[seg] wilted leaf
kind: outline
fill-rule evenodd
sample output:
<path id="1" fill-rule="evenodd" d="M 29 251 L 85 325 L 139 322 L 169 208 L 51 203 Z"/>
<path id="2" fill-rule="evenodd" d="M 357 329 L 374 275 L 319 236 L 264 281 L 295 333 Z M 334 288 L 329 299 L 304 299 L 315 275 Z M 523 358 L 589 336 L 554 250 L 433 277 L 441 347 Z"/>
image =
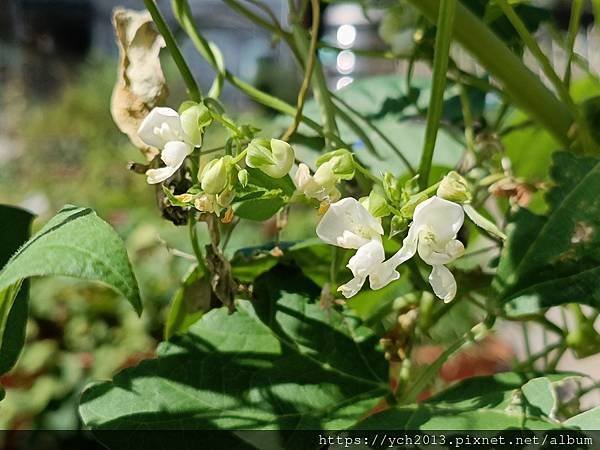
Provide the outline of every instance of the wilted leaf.
<path id="1" fill-rule="evenodd" d="M 152 108 L 162 104 L 168 95 L 168 91 L 164 75 L 160 63 L 159 55 L 160 51 L 165 45 L 163 38 L 156 30 L 149 13 L 117 8 L 112 16 L 120 55 L 117 80 L 113 93 L 111 103 L 111 111 L 113 119 L 121 131 L 128 135 L 133 144 L 142 150 L 149 161 L 157 154 L 157 149 L 148 146 L 138 137 L 137 132 L 140 124 Z"/>

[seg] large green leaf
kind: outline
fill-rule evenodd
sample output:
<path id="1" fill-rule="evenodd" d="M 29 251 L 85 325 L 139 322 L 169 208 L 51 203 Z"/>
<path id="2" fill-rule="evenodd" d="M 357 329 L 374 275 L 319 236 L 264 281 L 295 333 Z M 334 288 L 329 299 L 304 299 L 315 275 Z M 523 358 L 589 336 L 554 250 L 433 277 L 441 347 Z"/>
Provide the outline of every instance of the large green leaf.
<path id="1" fill-rule="evenodd" d="M 100 282 L 107 285 L 125 297 L 134 307 L 139 314 L 142 308 L 137 283 L 133 273 L 122 241 L 113 229 L 90 209 L 71 206 L 65 207 L 13 255 L 0 273 L 0 335 L 4 332 L 10 316 L 15 311 L 20 312 L 23 306 L 17 294 L 23 281 L 31 277 L 56 275 L 76 277 L 81 279 Z M 21 349 L 14 348 L 0 355 L 2 360 L 13 352 Z M 7 342 L 18 344 L 13 335 Z"/>
<path id="2" fill-rule="evenodd" d="M 570 427 L 578 428 L 582 430 L 592 430 L 597 431 L 600 426 L 600 405 L 589 410 L 579 414 L 571 418 L 564 422 L 564 425 Z"/>
<path id="3" fill-rule="evenodd" d="M 187 333 L 159 346 L 157 359 L 145 361 L 135 368 L 126 369 L 109 382 L 94 384 L 83 393 L 80 412 L 85 424 L 94 429 L 271 429 L 284 430 L 307 429 L 342 429 L 351 425 L 372 408 L 387 391 L 387 365 L 381 353 L 375 351 L 376 337 L 350 319 L 333 310 L 325 311 L 315 301 L 321 290 L 298 271 L 288 267 L 277 266 L 256 280 L 254 301 L 237 301 L 237 311 L 230 315 L 225 308 L 210 311 L 191 327 Z"/>
<path id="4" fill-rule="evenodd" d="M 559 427 L 559 423 L 547 417 L 549 393 L 547 387 L 552 382 L 559 382 L 574 375 L 572 374 L 555 374 L 542 378 L 535 378 L 529 381 L 530 375 L 509 372 L 492 376 L 471 378 L 463 381 L 420 404 L 394 407 L 372 416 L 356 425 L 355 429 L 400 430 L 433 430 L 437 429 L 454 430 L 499 430 L 511 428 L 546 429 Z"/>
<path id="5" fill-rule="evenodd" d="M 600 307 L 600 208 L 600 160 L 590 157 L 577 157 L 570 153 L 558 152 L 553 155 L 551 177 L 556 184 L 546 196 L 550 210 L 547 216 L 538 216 L 524 209 L 518 210 L 508 228 L 508 239 L 503 250 L 494 284 L 507 312 L 512 315 L 525 315 L 535 313 L 544 308 L 570 302 L 578 302 Z"/>
<path id="6" fill-rule="evenodd" d="M 18 297 L 18 305 L 10 311 L 8 318 L 8 324 L 0 340 L 0 375 L 6 373 L 13 367 L 17 360 L 24 343 L 28 309 L 28 283 L 24 283 L 21 287 Z M 10 258 L 29 237 L 31 224 L 33 218 L 32 214 L 22 209 L 4 205 L 0 205 L 0 268 L 4 266 Z"/>

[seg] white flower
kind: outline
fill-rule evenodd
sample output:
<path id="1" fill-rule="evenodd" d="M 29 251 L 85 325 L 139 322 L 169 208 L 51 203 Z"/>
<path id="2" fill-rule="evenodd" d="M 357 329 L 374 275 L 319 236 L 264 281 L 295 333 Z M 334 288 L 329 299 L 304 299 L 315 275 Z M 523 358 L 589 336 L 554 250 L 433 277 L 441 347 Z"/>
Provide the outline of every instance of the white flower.
<path id="1" fill-rule="evenodd" d="M 446 302 L 451 301 L 456 294 L 457 287 L 456 282 L 452 274 L 444 265 L 453 261 L 464 253 L 464 245 L 456 239 L 457 233 L 464 223 L 464 209 L 459 205 L 439 197 L 434 196 L 416 206 L 408 235 L 403 242 L 403 247 L 391 258 L 382 265 L 386 268 L 381 272 L 384 275 L 412 257 L 417 252 L 423 261 L 432 266 L 432 271 L 429 277 L 429 281 L 435 294 Z"/>
<path id="2" fill-rule="evenodd" d="M 319 166 L 313 177 L 310 173 L 310 169 L 306 164 L 300 163 L 294 177 L 294 181 L 298 190 L 308 198 L 313 198 L 319 201 L 335 202 L 342 196 L 336 186 L 338 179 L 334 172 L 334 162 L 328 161 Z"/>
<path id="3" fill-rule="evenodd" d="M 161 157 L 166 166 L 158 169 L 150 169 L 146 172 L 148 184 L 154 184 L 159 183 L 171 177 L 181 166 L 188 155 L 192 153 L 194 146 L 201 146 L 201 137 L 196 136 L 193 140 L 189 135 L 184 132 L 179 114 L 171 108 L 161 107 L 155 107 L 148 115 L 141 124 L 138 130 L 139 137 L 148 145 L 162 150 Z"/>
<path id="4" fill-rule="evenodd" d="M 383 263 L 385 259 L 385 254 L 381 238 L 383 231 L 380 221 L 372 216 L 355 198 L 345 198 L 331 205 L 317 227 L 317 234 L 321 240 L 329 244 L 349 249 L 357 249 L 356 254 L 351 258 L 347 267 L 351 270 L 354 278 L 337 289 L 347 298 L 354 296 L 361 288 L 368 277 L 371 289 L 379 289 L 394 280 L 399 278 L 399 274 L 393 267 L 390 271 Z"/>
<path id="5" fill-rule="evenodd" d="M 384 231 L 379 221 L 369 214 L 369 213 L 355 198 L 346 198 L 332 204 L 324 215 L 317 227 L 316 232 L 320 239 L 329 244 L 349 249 L 357 249 L 374 239 L 380 239 Z"/>

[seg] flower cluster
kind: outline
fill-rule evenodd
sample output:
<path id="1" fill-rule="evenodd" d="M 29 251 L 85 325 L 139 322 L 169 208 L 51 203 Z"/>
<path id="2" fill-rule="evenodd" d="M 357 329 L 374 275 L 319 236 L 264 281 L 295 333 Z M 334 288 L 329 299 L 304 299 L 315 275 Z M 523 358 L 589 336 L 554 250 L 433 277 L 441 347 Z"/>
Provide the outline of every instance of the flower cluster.
<path id="1" fill-rule="evenodd" d="M 295 151 L 287 142 L 277 139 L 264 139 L 253 136 L 256 130 L 237 126 L 227 118 L 201 104 L 186 102 L 178 113 L 170 108 L 154 108 L 139 127 L 139 137 L 147 144 L 161 150 L 160 158 L 166 166 L 147 170 L 148 183 L 162 183 L 181 169 L 187 157 L 194 153 L 198 158 L 197 182 L 186 193 L 178 195 L 166 193 L 175 205 L 193 207 L 200 211 L 220 215 L 224 211 L 223 221 L 231 220 L 234 213 L 231 205 L 246 198 L 252 199 L 277 197 L 281 205 L 303 200 L 318 207 L 324 214 L 315 232 L 325 243 L 356 251 L 347 264 L 354 277 L 337 289 L 347 298 L 356 295 L 368 279 L 371 289 L 379 289 L 400 278 L 398 267 L 417 254 L 431 269 L 428 279 L 436 296 L 448 303 L 456 296 L 457 286 L 454 276 L 446 266 L 464 254 L 464 245 L 456 236 L 463 225 L 465 213 L 477 224 L 490 233 L 502 236 L 497 229 L 470 206 L 471 192 L 467 181 L 456 172 L 449 172 L 438 185 L 436 195 L 431 196 L 432 188 L 416 193 L 416 177 L 404 183 L 388 172 L 380 180 L 371 176 L 374 183 L 370 196 L 357 200 L 351 197 L 343 198 L 339 186 L 341 182 L 353 179 L 357 169 L 364 173 L 366 169 L 356 162 L 352 153 L 345 149 L 330 151 L 317 159 L 314 174 L 305 163 L 300 162 L 293 176 L 295 192 L 284 193 L 275 182 L 264 182 L 265 177 L 256 177 L 257 170 L 273 181 L 290 176 L 296 161 Z M 201 165 L 199 155 L 193 149 L 201 147 L 204 131 L 214 120 L 225 125 L 232 134 L 223 156 L 217 157 Z M 405 234 L 400 250 L 387 259 L 383 243 L 384 229 L 382 223 L 389 224 L 389 238 Z"/>
<path id="2" fill-rule="evenodd" d="M 324 242 L 344 248 L 357 249 L 356 253 L 350 260 L 348 266 L 354 276 L 352 280 L 337 289 L 347 298 L 357 294 L 368 277 L 371 289 L 379 289 L 400 277 L 397 267 L 418 253 L 422 260 L 433 267 L 429 279 L 435 295 L 447 302 L 455 297 L 457 287 L 453 274 L 444 266 L 464 254 L 464 245 L 455 238 L 464 221 L 464 214 L 462 206 L 434 195 L 416 206 L 410 227 L 401 249 L 386 261 L 385 254 L 381 239 L 383 229 L 379 220 L 374 218 L 360 202 L 349 197 L 334 203 L 324 215 L 317 228 L 317 234 Z"/>

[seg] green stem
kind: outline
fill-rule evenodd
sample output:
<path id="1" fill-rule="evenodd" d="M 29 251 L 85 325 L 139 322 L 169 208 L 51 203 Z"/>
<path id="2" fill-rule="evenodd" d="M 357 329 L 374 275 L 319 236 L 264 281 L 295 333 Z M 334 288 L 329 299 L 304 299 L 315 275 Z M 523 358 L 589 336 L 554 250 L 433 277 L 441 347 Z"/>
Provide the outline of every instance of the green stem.
<path id="1" fill-rule="evenodd" d="M 317 44 L 320 21 L 320 7 L 319 0 L 312 0 L 312 26 L 310 42 L 304 77 L 303 81 L 298 94 L 296 112 L 292 123 L 283 135 L 282 139 L 288 141 L 298 129 L 300 122 L 305 101 L 310 85 L 315 66 L 315 62 L 317 57 Z"/>
<path id="2" fill-rule="evenodd" d="M 552 344 L 542 350 L 541 351 L 531 355 L 527 360 L 521 363 L 515 365 L 514 371 L 528 370 L 532 368 L 534 363 L 539 359 L 544 357 L 556 349 L 560 348 L 564 344 L 560 342 Z"/>
<path id="3" fill-rule="evenodd" d="M 532 354 L 531 350 L 529 334 L 528 324 L 524 322 L 521 324 L 525 350 L 527 358 L 530 359 Z"/>
<path id="4" fill-rule="evenodd" d="M 197 223 L 194 211 L 191 211 L 188 220 L 188 226 L 189 236 L 195 256 L 199 266 L 204 269 L 206 268 L 202 251 L 199 245 L 196 225 Z"/>
<path id="5" fill-rule="evenodd" d="M 342 121 L 346 123 L 363 143 L 368 151 L 377 158 L 381 160 L 381 156 L 375 147 L 368 135 L 354 119 L 348 114 L 336 105 L 334 105 L 335 111 Z"/>
<path id="6" fill-rule="evenodd" d="M 472 152 L 474 152 L 475 135 L 474 134 L 474 121 L 470 105 L 470 100 L 465 86 L 461 84 L 459 87 L 460 93 L 460 98 L 462 110 L 464 121 L 465 135 L 465 139 L 467 144 L 467 149 Z"/>
<path id="7" fill-rule="evenodd" d="M 334 147 L 331 137 L 339 134 L 335 118 L 335 110 L 322 68 L 319 60 L 315 57 L 314 69 L 312 83 L 314 97 L 319 109 L 322 120 L 326 146 L 327 149 L 333 149 Z M 306 56 L 309 51 L 309 40 L 305 29 L 298 23 L 292 23 L 292 32 L 295 44 L 298 49 L 304 65 L 306 65 Z"/>
<path id="8" fill-rule="evenodd" d="M 398 402 L 402 404 L 412 403 L 437 375 L 444 363 L 453 355 L 469 342 L 476 341 L 485 334 L 488 329 L 484 323 L 479 323 L 472 328 L 464 335 L 449 346 L 438 358 L 425 369 L 421 375 L 401 396 Z"/>
<path id="9" fill-rule="evenodd" d="M 186 85 L 190 98 L 194 101 L 199 103 L 202 99 L 202 94 L 180 49 L 175 39 L 173 34 L 168 26 L 154 0 L 144 0 L 144 3 L 159 31 L 163 37 L 170 54 L 174 61 Z"/>
<path id="10" fill-rule="evenodd" d="M 196 49 L 203 57 L 215 70 L 219 70 L 217 63 L 212 55 L 208 41 L 202 36 L 191 19 L 191 15 L 189 5 L 186 0 L 173 0 L 173 7 L 175 15 L 180 24 L 190 38 Z M 232 85 L 243 92 L 257 102 L 265 106 L 273 109 L 283 114 L 294 117 L 296 112 L 295 108 L 282 100 L 261 91 L 250 84 L 243 81 L 233 75 L 228 71 L 224 69 L 223 74 L 224 78 Z M 326 133 L 323 128 L 316 122 L 303 115 L 301 121 L 321 136 L 325 137 Z M 339 146 L 347 146 L 337 135 L 328 135 L 329 138 L 335 141 Z"/>
<path id="11" fill-rule="evenodd" d="M 594 18 L 595 26 L 598 30 L 596 31 L 600 31 L 600 0 L 592 0 L 592 7 Z"/>
<path id="12" fill-rule="evenodd" d="M 573 62 L 575 41 L 580 27 L 580 20 L 582 15 L 584 3 L 583 0 L 573 0 L 571 7 L 571 13 L 567 37 L 567 51 L 568 57 L 564 77 L 563 76 L 564 83 L 567 88 L 570 86 L 572 71 L 571 67 Z"/>
<path id="13" fill-rule="evenodd" d="M 290 47 L 296 59 L 300 59 L 300 56 L 296 49 L 291 44 L 294 42 L 291 33 L 285 31 L 276 20 L 273 13 L 267 6 L 253 0 L 247 0 L 263 9 L 271 19 L 271 22 L 265 20 L 247 8 L 243 6 L 234 0 L 223 0 L 224 3 L 239 14 L 245 17 L 262 28 L 267 30 L 284 40 Z"/>
<path id="14" fill-rule="evenodd" d="M 529 50 L 539 63 L 545 75 L 549 79 L 559 96 L 572 111 L 575 107 L 569 93 L 565 85 L 556 73 L 550 61 L 544 53 L 533 36 L 529 32 L 526 26 L 507 0 L 497 0 L 498 4 Z"/>
<path id="15" fill-rule="evenodd" d="M 443 103 L 443 97 L 445 88 L 452 31 L 456 8 L 457 0 L 441 0 L 439 16 L 438 17 L 433 63 L 433 76 L 431 94 L 427 118 L 424 146 L 419 169 L 419 186 L 423 190 L 428 184 L 432 163 L 437 135 L 442 115 Z"/>
<path id="16" fill-rule="evenodd" d="M 370 120 L 337 95 L 332 93 L 332 98 L 339 103 L 351 113 L 362 120 L 366 126 L 367 126 L 384 141 L 401 160 L 412 176 L 416 174 L 415 170 L 399 148 L 394 144 L 388 136 L 384 133 Z M 336 105 L 337 112 L 344 121 L 345 117 L 342 110 Z"/>
<path id="17" fill-rule="evenodd" d="M 355 160 L 354 165 L 356 170 L 362 174 L 368 179 L 372 181 L 377 184 L 382 184 L 382 180 L 376 176 L 368 169 L 363 166 Z"/>
<path id="18" fill-rule="evenodd" d="M 573 121 L 569 110 L 552 93 L 531 70 L 527 68 L 519 57 L 513 53 L 499 37 L 480 19 L 459 2 L 454 23 L 453 37 L 466 49 L 503 85 L 505 92 L 509 95 L 516 105 L 525 110 L 561 142 L 564 146 L 569 146 L 571 141 L 568 133 Z M 440 4 L 439 0 L 408 0 L 432 21 L 437 21 Z"/>

